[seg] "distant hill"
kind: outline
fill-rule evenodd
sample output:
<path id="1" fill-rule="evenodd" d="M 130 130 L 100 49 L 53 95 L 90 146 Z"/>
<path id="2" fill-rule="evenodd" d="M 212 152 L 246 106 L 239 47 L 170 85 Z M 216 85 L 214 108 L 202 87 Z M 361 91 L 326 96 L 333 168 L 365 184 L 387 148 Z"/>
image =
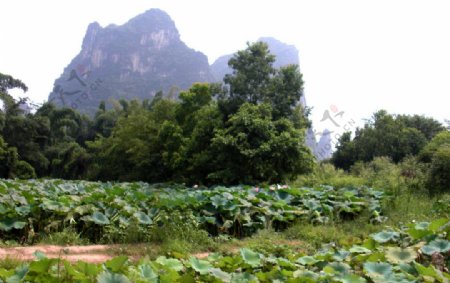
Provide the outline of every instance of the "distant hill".
<path id="1" fill-rule="evenodd" d="M 112 25 L 103 28 L 96 22 L 90 24 L 85 35 L 80 53 L 70 63 L 59 78 L 55 80 L 53 91 L 49 94 L 49 100 L 59 106 L 67 106 L 92 115 L 96 111 L 100 101 L 114 99 L 150 99 L 159 91 L 169 92 L 173 88 L 186 89 L 195 82 L 210 82 L 214 80 L 206 57 L 203 53 L 193 50 L 180 40 L 180 36 L 174 23 L 166 13 L 158 9 L 151 9 L 120 26 Z"/>

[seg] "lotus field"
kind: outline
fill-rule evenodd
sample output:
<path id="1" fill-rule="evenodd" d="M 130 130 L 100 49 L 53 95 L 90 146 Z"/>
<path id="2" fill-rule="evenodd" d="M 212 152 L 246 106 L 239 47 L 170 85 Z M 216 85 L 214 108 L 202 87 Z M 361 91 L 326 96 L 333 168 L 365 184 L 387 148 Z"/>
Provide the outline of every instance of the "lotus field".
<path id="1" fill-rule="evenodd" d="M 369 188 L 351 189 L 336 189 L 326 186 L 318 188 L 290 188 L 286 186 L 274 186 L 267 188 L 243 187 L 216 187 L 212 189 L 189 188 L 181 186 L 150 185 L 145 183 L 102 183 L 81 181 L 41 180 L 18 181 L 0 180 L 0 236 L 4 239 L 30 242 L 41 234 L 60 231 L 70 226 L 76 230 L 83 237 L 93 242 L 98 242 L 104 229 L 111 227 L 126 229 L 132 225 L 144 228 L 160 224 L 161 217 L 170 217 L 172 212 L 178 212 L 186 216 L 190 215 L 195 217 L 200 227 L 206 230 L 212 235 L 226 233 L 237 237 L 248 236 L 263 228 L 283 229 L 296 221 L 306 221 L 317 224 L 323 224 L 336 219 L 353 219 L 365 211 L 371 215 L 370 221 L 377 223 L 383 221 L 380 202 L 383 193 Z"/>
<path id="2" fill-rule="evenodd" d="M 392 229 L 373 234 L 360 244 L 346 247 L 325 246 L 314 255 L 301 254 L 289 252 L 282 256 L 261 253 L 244 247 L 235 255 L 210 254 L 205 260 L 193 257 L 185 258 L 168 258 L 162 255 L 155 260 L 143 259 L 133 264 L 124 256 L 117 257 L 100 265 L 81 262 L 73 263 L 58 259 L 47 259 L 42 253 L 36 252 L 37 260 L 20 266 L 15 269 L 0 269 L 0 278 L 9 282 L 99 282 L 103 283 L 122 282 L 288 282 L 335 282 L 352 283 L 375 282 L 384 283 L 449 282 L 450 276 L 447 270 L 450 258 L 450 220 L 442 218 L 431 222 L 413 223 L 405 226 L 401 229 Z"/>

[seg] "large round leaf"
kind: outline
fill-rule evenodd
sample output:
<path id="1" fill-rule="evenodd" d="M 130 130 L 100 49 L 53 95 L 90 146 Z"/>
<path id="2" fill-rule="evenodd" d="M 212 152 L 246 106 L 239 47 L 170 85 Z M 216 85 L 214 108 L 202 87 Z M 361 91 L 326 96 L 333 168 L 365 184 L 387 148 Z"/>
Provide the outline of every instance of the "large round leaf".
<path id="1" fill-rule="evenodd" d="M 390 241 L 394 241 L 399 237 L 399 233 L 398 232 L 388 231 L 381 231 L 381 232 L 374 234 L 371 235 L 372 238 L 376 241 L 380 243 L 385 243 Z"/>
<path id="2" fill-rule="evenodd" d="M 1 221 L 0 222 L 0 230 L 7 231 L 9 231 L 13 229 L 22 229 L 26 226 L 26 222 L 20 221 L 13 219 L 5 219 Z"/>
<path id="3" fill-rule="evenodd" d="M 240 253 L 245 263 L 246 263 L 253 267 L 256 267 L 261 265 L 261 255 L 258 253 L 246 248 L 242 248 L 241 250 L 240 248 Z"/>
<path id="4" fill-rule="evenodd" d="M 149 225 L 151 225 L 153 222 L 150 217 L 146 214 L 142 212 L 137 212 L 132 215 L 135 217 L 136 217 L 140 224 Z"/>
<path id="5" fill-rule="evenodd" d="M 304 256 L 299 258 L 295 261 L 298 263 L 304 265 L 313 265 L 319 261 L 314 258 L 315 257 L 309 256 Z"/>
<path id="6" fill-rule="evenodd" d="M 367 282 L 366 279 L 363 278 L 356 275 L 350 274 L 349 274 L 337 280 L 340 282 L 345 283 L 365 283 Z"/>
<path id="7" fill-rule="evenodd" d="M 94 223 L 101 225 L 105 225 L 110 224 L 110 222 L 107 216 L 104 214 L 100 212 L 97 211 L 92 214 L 91 218 Z"/>
<path id="8" fill-rule="evenodd" d="M 121 274 L 113 273 L 106 271 L 105 271 L 98 275 L 97 280 L 98 283 L 130 283 L 131 281 L 125 276 Z"/>
<path id="9" fill-rule="evenodd" d="M 219 268 L 213 268 L 209 270 L 210 274 L 217 278 L 223 282 L 228 283 L 226 282 L 231 282 L 231 275 L 228 273 L 223 271 Z"/>
<path id="10" fill-rule="evenodd" d="M 392 273 L 392 267 L 390 264 L 386 263 L 368 262 L 364 263 L 364 269 L 368 274 L 371 277 L 381 277 L 385 278 L 389 277 Z"/>
<path id="11" fill-rule="evenodd" d="M 180 271 L 184 268 L 182 263 L 177 259 L 169 258 L 169 259 L 164 256 L 161 256 L 157 258 L 156 262 L 162 265 L 167 268 L 172 269 L 176 271 Z"/>
<path id="12" fill-rule="evenodd" d="M 444 253 L 448 251 L 450 251 L 450 242 L 446 240 L 442 239 L 438 239 L 431 242 L 427 245 L 423 247 L 422 246 L 422 250 L 425 254 L 430 255 L 432 255 L 437 252 L 438 253 Z"/>
<path id="13" fill-rule="evenodd" d="M 386 253 L 385 255 L 388 260 L 393 263 L 399 264 L 400 263 L 409 263 L 415 260 L 417 256 L 416 251 L 415 253 L 414 249 L 410 248 L 403 249 L 399 247 L 390 247 L 386 249 Z"/>
<path id="14" fill-rule="evenodd" d="M 147 282 L 158 282 L 158 275 L 152 268 L 152 267 L 147 264 L 145 264 L 139 266 L 140 276 L 147 280 Z"/>
<path id="15" fill-rule="evenodd" d="M 195 257 L 191 257 L 189 261 L 193 269 L 202 275 L 208 274 L 209 272 L 213 267 L 209 262 L 204 260 L 200 260 Z"/>

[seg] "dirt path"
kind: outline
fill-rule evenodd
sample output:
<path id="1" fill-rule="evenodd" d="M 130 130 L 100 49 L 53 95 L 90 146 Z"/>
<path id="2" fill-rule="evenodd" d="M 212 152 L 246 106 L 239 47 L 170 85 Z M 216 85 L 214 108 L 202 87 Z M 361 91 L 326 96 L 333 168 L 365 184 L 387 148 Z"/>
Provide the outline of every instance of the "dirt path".
<path id="1" fill-rule="evenodd" d="M 113 246 L 103 245 L 79 246 L 69 246 L 69 247 L 50 245 L 39 245 L 37 246 L 4 248 L 0 248 L 0 259 L 11 258 L 9 259 L 26 260 L 24 261 L 33 260 L 36 258 L 33 254 L 37 251 L 43 252 L 48 258 L 56 258 L 60 257 L 69 261 L 74 262 L 80 260 L 92 263 L 102 263 L 114 257 L 114 255 L 108 254 L 108 250 Z"/>
<path id="2" fill-rule="evenodd" d="M 113 257 L 124 254 L 134 261 L 139 259 L 147 254 L 147 249 L 154 249 L 150 244 L 138 244 L 122 245 L 116 244 L 114 245 L 98 245 L 76 246 L 39 245 L 32 246 L 0 248 L 0 260 L 8 258 L 24 261 L 29 261 L 37 258 L 33 255 L 37 250 L 43 253 L 49 258 L 60 258 L 73 262 L 79 261 L 79 260 L 91 263 L 102 263 L 113 258 Z M 232 243 L 223 247 L 227 252 L 238 253 L 240 248 L 246 246 L 245 240 L 244 242 Z M 303 246 L 303 243 L 299 241 L 285 240 L 280 240 L 279 244 L 284 244 L 293 247 L 299 247 Z M 210 252 L 195 253 L 192 255 L 198 258 L 205 258 L 209 256 Z"/>

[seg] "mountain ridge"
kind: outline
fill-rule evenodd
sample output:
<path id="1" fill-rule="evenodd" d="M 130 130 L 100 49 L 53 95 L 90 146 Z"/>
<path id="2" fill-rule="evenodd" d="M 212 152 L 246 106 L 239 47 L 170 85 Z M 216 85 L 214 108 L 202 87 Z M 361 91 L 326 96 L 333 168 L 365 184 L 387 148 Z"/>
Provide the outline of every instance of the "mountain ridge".
<path id="1" fill-rule="evenodd" d="M 168 14 L 158 9 L 151 9 L 139 15 L 122 25 L 109 25 L 103 28 L 97 21 L 89 24 L 82 43 L 81 51 L 65 68 L 61 76 L 55 80 L 53 91 L 49 94 L 49 100 L 58 106 L 70 107 L 91 115 L 95 112 L 101 101 L 109 101 L 113 99 L 150 99 L 159 91 L 168 92 L 173 88 L 186 89 L 195 82 L 209 82 L 214 81 L 206 55 L 189 47 L 181 41 L 179 33 L 174 23 Z"/>

